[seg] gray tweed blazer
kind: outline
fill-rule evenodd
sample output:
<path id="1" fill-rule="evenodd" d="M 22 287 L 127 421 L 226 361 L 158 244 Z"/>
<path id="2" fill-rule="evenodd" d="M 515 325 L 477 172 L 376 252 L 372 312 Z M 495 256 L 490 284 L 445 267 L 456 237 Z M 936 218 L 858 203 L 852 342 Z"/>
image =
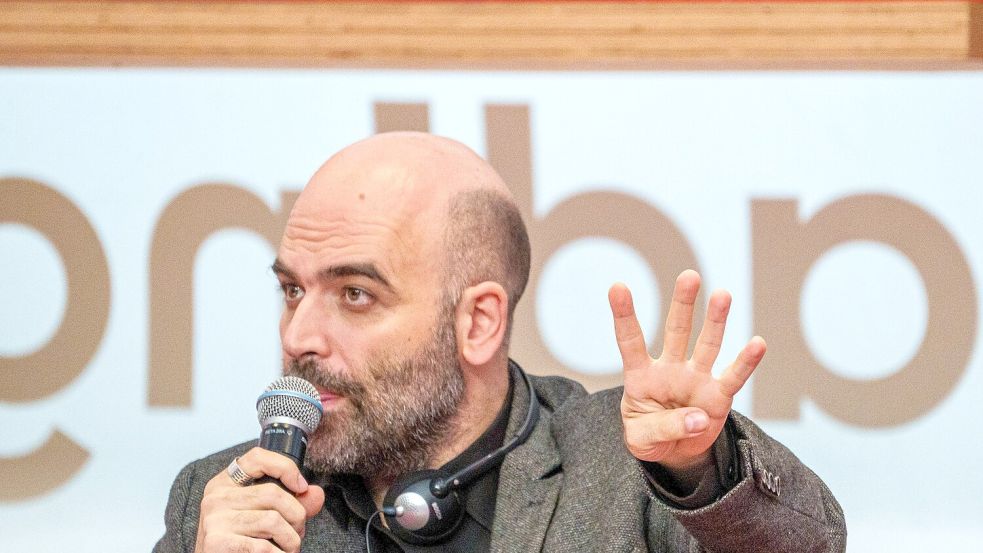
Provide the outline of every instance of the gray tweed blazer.
<path id="1" fill-rule="evenodd" d="M 491 546 L 492 552 L 577 551 L 602 552 L 845 552 L 846 530 L 842 510 L 824 483 L 789 451 L 740 414 L 732 413 L 743 477 L 728 493 L 708 506 L 693 510 L 675 509 L 656 497 L 640 466 L 623 445 L 619 406 L 621 388 L 588 395 L 578 383 L 558 377 L 532 377 L 541 405 L 539 422 L 528 440 L 507 456 L 501 468 Z M 256 443 L 247 442 L 186 465 L 173 484 L 165 514 L 166 532 L 154 548 L 155 553 L 190 553 L 194 549 L 200 502 L 206 482 Z M 338 520 L 325 509 L 308 522 L 302 550 L 310 552 L 364 552 L 364 523 Z M 529 399 L 523 386 L 515 387 L 507 433 L 514 436 L 527 412 Z"/>

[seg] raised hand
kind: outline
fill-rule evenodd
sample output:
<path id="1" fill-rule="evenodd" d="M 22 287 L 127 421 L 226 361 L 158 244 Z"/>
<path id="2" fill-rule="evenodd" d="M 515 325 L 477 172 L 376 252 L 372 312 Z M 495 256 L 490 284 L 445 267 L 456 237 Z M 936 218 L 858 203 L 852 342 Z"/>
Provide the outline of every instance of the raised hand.
<path id="1" fill-rule="evenodd" d="M 677 278 L 665 328 L 663 350 L 659 358 L 654 359 L 649 355 L 641 329 L 635 314 L 630 291 L 622 284 L 614 284 L 608 293 L 614 321 L 616 336 L 624 367 L 624 391 L 621 408 L 626 444 L 630 452 L 640 460 L 657 462 L 673 470 L 683 470 L 709 461 L 709 450 L 721 431 L 731 408 L 733 398 L 746 382 L 767 350 L 763 338 L 755 336 L 745 346 L 734 362 L 717 378 L 710 372 L 720 350 L 731 301 L 729 293 L 720 289 L 710 296 L 706 319 L 690 359 L 686 358 L 692 327 L 694 305 L 700 286 L 700 275 L 688 269 Z"/>

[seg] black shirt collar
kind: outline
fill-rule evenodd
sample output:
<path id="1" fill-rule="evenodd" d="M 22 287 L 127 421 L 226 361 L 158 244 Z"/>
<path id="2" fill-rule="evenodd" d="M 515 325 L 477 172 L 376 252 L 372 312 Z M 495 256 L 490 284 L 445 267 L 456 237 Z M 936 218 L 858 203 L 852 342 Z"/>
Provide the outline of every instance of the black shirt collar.
<path id="1" fill-rule="evenodd" d="M 441 472 L 448 475 L 458 471 L 496 450 L 504 444 L 511 408 L 511 401 L 514 384 L 514 373 L 510 369 L 509 388 L 502 406 L 491 426 L 464 451 L 441 468 Z M 487 530 L 491 532 L 497 495 L 499 467 L 494 467 L 465 488 L 462 493 L 466 511 Z"/>
<path id="2" fill-rule="evenodd" d="M 499 412 L 489 428 L 460 454 L 441 467 L 441 472 L 449 475 L 484 457 L 504 444 L 508 425 L 516 376 L 514 370 L 509 370 L 509 388 Z M 325 488 L 336 488 L 340 493 L 332 494 L 328 492 L 329 505 L 335 512 L 336 516 L 343 516 L 344 509 L 360 518 L 364 523 L 377 510 L 361 476 L 348 474 L 329 475 L 325 480 Z M 461 497 L 467 514 L 490 535 L 494 518 L 498 484 L 499 467 L 495 467 L 458 492 Z"/>

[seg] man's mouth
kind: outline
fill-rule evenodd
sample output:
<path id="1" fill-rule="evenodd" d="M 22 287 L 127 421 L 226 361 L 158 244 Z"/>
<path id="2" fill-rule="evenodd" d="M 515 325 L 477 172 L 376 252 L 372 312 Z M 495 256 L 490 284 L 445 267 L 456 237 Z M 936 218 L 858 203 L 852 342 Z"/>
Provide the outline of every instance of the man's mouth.
<path id="1" fill-rule="evenodd" d="M 331 405 L 344 398 L 344 396 L 336 392 L 329 390 L 319 389 L 320 400 L 323 406 L 327 407 Z"/>

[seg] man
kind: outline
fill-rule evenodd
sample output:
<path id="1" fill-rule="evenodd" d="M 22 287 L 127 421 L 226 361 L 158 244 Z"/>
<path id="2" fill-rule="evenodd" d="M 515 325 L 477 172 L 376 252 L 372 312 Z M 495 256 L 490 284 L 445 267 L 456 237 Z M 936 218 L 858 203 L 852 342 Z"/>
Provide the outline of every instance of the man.
<path id="1" fill-rule="evenodd" d="M 754 337 L 718 379 L 711 373 L 722 339 L 731 297 L 721 290 L 710 295 L 706 320 L 690 359 L 686 358 L 699 275 L 689 270 L 677 279 L 660 358 L 650 358 L 626 286 L 614 285 L 608 295 L 624 367 L 624 388 L 587 395 L 579 385 L 558 377 L 532 378 L 538 399 L 533 406 L 508 353 L 511 317 L 529 275 L 529 246 L 526 231 L 506 185 L 486 162 L 460 143 L 420 133 L 391 133 L 368 138 L 336 154 L 319 169 L 293 206 L 273 268 L 282 286 L 285 304 L 280 326 L 284 372 L 304 377 L 317 387 L 326 414 L 310 442 L 305 462 L 308 478 L 285 456 L 243 444 L 190 464 L 175 480 L 166 514 L 167 531 L 154 551 L 366 551 L 477 551 L 844 551 L 846 532 L 842 512 L 826 486 L 788 451 L 729 408 L 765 352 L 764 340 Z M 395 536 L 378 511 L 388 490 L 404 474 L 421 469 L 455 470 L 499 447 L 516 433 L 530 408 L 540 413 L 532 434 L 497 467 L 463 490 L 464 520 L 451 536 L 437 544 L 415 545 Z M 271 477 L 282 484 L 237 485 L 225 468 L 232 462 L 250 478 Z"/>

